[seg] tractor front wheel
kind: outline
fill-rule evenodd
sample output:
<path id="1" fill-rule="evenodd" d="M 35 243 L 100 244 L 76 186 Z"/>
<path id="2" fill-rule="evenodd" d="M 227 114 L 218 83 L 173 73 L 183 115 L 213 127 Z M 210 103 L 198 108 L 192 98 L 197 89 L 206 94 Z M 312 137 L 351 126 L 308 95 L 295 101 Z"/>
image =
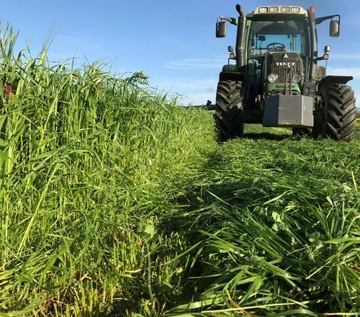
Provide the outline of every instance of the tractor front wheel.
<path id="1" fill-rule="evenodd" d="M 221 142 L 234 138 L 238 138 L 243 136 L 243 91 L 242 82 L 239 82 L 228 80 L 218 82 L 217 90 L 215 112 L 214 116 L 218 141 Z"/>
<path id="2" fill-rule="evenodd" d="M 351 141 L 355 132 L 356 110 L 354 92 L 350 86 L 342 84 L 326 84 L 320 87 L 319 94 L 322 101 L 322 107 L 315 112 L 314 121 L 313 135 L 315 138 L 324 137 L 328 137 L 336 140 Z"/>

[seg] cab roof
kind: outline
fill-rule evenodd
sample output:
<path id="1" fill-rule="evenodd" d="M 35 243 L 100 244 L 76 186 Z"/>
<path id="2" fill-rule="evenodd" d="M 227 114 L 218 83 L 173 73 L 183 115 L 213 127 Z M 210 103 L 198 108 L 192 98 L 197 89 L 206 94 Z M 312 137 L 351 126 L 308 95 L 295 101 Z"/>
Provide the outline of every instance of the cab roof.
<path id="1" fill-rule="evenodd" d="M 271 5 L 267 6 L 262 6 L 258 7 L 253 11 L 247 15 L 247 18 L 254 18 L 263 16 L 268 15 L 266 16 L 277 15 L 293 15 L 307 17 L 308 15 L 308 11 L 303 8 L 298 6 L 280 5 Z"/>

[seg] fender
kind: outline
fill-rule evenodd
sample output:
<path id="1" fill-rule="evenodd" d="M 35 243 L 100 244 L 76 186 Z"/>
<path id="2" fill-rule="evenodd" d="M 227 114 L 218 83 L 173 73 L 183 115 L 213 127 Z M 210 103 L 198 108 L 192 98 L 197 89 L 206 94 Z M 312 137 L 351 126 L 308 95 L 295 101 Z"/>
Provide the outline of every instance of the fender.
<path id="1" fill-rule="evenodd" d="M 232 81 L 243 81 L 245 77 L 243 73 L 239 72 L 227 72 L 221 71 L 219 75 L 219 81 L 231 80 Z"/>
<path id="2" fill-rule="evenodd" d="M 344 76 L 328 75 L 320 80 L 320 84 L 347 84 L 348 81 L 353 80 L 353 76 Z"/>

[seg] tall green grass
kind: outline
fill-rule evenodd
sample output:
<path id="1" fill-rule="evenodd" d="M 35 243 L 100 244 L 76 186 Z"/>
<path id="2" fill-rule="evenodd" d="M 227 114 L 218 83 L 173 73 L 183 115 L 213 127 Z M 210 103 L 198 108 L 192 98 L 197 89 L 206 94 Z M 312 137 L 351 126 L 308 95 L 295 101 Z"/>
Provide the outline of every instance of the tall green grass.
<path id="1" fill-rule="evenodd" d="M 73 59 L 54 65 L 49 62 L 46 48 L 35 58 L 26 49 L 14 57 L 16 36 L 10 26 L 2 35 L 0 65 L 3 88 L 11 84 L 14 95 L 10 97 L 5 91 L 1 91 L 0 124 L 0 220 L 1 224 L 0 263 L 0 316 L 28 315 L 47 316 L 91 316 L 109 311 L 116 305 L 123 315 L 128 310 L 152 309 L 158 295 L 153 289 L 157 287 L 175 294 L 180 293 L 182 276 L 172 269 L 177 265 L 171 261 L 171 250 L 178 247 L 176 232 L 158 242 L 154 242 L 152 229 L 160 215 L 173 207 L 169 202 L 192 179 L 193 168 L 205 160 L 201 157 L 210 147 L 202 143 L 206 137 L 211 145 L 211 136 L 204 131 L 202 122 L 211 120 L 195 111 L 188 117 L 182 115 L 185 110 L 177 108 L 175 103 L 149 87 L 146 76 L 141 72 L 117 77 L 110 74 L 105 65 L 97 63 L 76 68 Z M 152 256 L 157 251 L 161 256 L 160 269 Z"/>
<path id="2" fill-rule="evenodd" d="M 343 315 L 355 316 L 359 310 L 359 157 L 359 138 L 350 143 L 341 143 L 328 140 L 317 141 L 293 137 L 285 130 L 247 130 L 245 138 L 218 145 L 214 140 L 212 114 L 203 110 L 178 107 L 175 101 L 153 89 L 143 73 L 112 75 L 106 65 L 98 63 L 77 67 L 73 58 L 60 63 L 49 63 L 47 46 L 34 58 L 26 48 L 16 55 L 16 33 L 9 27 L 1 32 L 0 51 L 1 101 L 0 110 L 0 317 L 17 316 L 247 316 Z"/>

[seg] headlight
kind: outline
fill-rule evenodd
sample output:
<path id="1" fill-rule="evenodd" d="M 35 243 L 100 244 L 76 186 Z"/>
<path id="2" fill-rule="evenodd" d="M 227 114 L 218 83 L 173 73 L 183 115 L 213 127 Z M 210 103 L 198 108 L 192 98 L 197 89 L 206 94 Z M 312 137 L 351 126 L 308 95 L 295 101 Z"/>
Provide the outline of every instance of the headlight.
<path id="1" fill-rule="evenodd" d="M 291 13 L 300 13 L 300 7 L 291 7 Z"/>
<path id="2" fill-rule="evenodd" d="M 302 77 L 301 74 L 297 73 L 293 76 L 293 82 L 298 83 L 300 83 L 302 81 Z"/>
<path id="3" fill-rule="evenodd" d="M 269 8 L 269 12 L 272 13 L 277 13 L 279 8 L 276 6 L 272 6 L 270 7 Z"/>
<path id="4" fill-rule="evenodd" d="M 267 13 L 268 12 L 268 8 L 266 7 L 261 7 L 257 10 L 259 10 L 259 13 Z"/>
<path id="5" fill-rule="evenodd" d="M 268 77 L 268 81 L 271 83 L 275 83 L 276 82 L 278 78 L 278 74 L 271 73 Z"/>
<path id="6" fill-rule="evenodd" d="M 284 13 L 289 13 L 291 9 L 289 8 L 291 7 L 284 6 L 282 7 L 281 8 L 281 12 Z"/>

